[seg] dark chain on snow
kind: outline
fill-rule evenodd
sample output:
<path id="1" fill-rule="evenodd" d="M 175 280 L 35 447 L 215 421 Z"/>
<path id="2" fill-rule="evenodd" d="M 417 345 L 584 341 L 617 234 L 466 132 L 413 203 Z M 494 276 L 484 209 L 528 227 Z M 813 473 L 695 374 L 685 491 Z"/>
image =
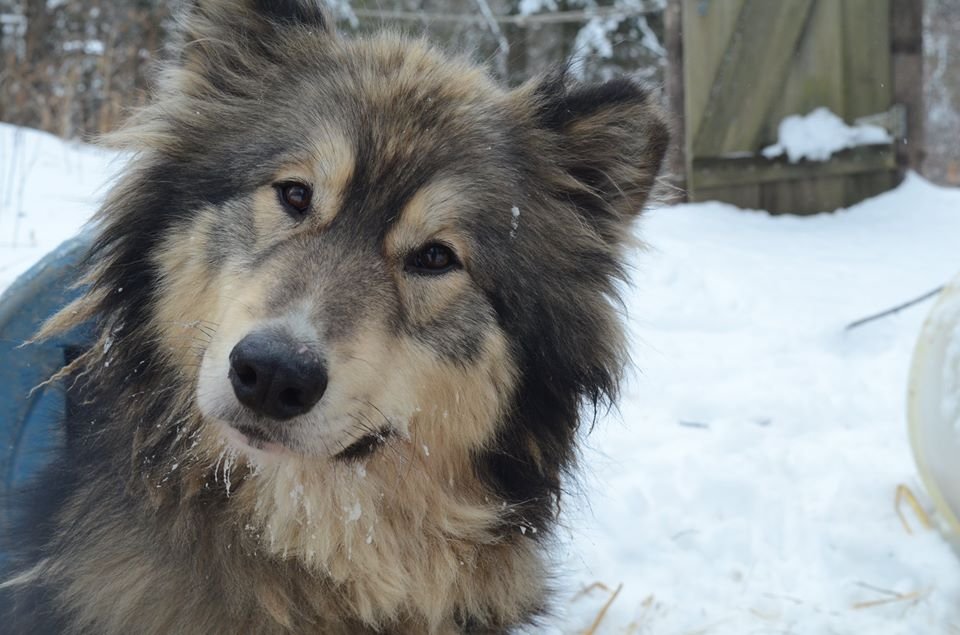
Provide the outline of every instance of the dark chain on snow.
<path id="1" fill-rule="evenodd" d="M 851 330 L 865 324 L 882 318 L 891 315 L 936 296 L 944 290 L 945 285 L 943 285 L 921 296 L 881 312 L 855 321 L 846 326 L 844 330 Z"/>

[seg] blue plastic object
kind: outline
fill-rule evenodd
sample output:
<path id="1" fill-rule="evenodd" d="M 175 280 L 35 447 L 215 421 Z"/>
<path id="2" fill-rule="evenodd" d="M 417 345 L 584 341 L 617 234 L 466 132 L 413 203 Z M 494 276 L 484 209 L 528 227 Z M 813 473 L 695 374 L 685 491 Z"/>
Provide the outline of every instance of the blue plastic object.
<path id="1" fill-rule="evenodd" d="M 65 431 L 61 428 L 67 404 L 64 388 L 55 385 L 36 388 L 63 366 L 66 361 L 91 344 L 91 328 L 80 328 L 53 341 L 22 346 L 34 335 L 45 320 L 78 295 L 79 291 L 70 288 L 78 275 L 77 266 L 92 241 L 90 234 L 82 234 L 61 245 L 24 274 L 0 296 L 0 445 L 0 523 L 9 519 L 6 503 L 12 490 L 25 483 L 42 468 L 52 449 L 63 443 Z"/>

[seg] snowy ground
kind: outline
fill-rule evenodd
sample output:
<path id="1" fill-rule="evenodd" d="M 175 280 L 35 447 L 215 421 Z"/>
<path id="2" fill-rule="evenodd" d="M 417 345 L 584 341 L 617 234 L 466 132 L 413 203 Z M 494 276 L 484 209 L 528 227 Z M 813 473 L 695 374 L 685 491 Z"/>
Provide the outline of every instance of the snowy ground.
<path id="1" fill-rule="evenodd" d="M 939 189 L 914 176 L 897 190 L 840 213 L 809 218 L 774 218 L 717 204 L 686 205 L 652 211 L 638 228 L 650 249 L 635 256 L 634 287 L 626 294 L 637 371 L 626 388 L 620 411 L 600 422 L 588 440 L 581 496 L 567 501 L 566 539 L 561 549 L 559 616 L 550 631 L 576 633 L 590 627 L 615 588 L 623 584 L 596 632 L 668 635 L 820 634 L 960 634 L 960 562 L 940 535 L 921 530 L 913 517 L 914 534 L 908 533 L 895 511 L 894 493 L 904 483 L 923 498 L 906 440 L 904 398 L 909 359 L 927 304 L 846 333 L 846 323 L 934 288 L 960 271 L 960 190 Z M 37 133 L 0 125 L 0 289 L 79 227 L 91 212 L 113 165 L 110 156 Z"/>
<path id="2" fill-rule="evenodd" d="M 122 165 L 115 155 L 86 145 L 65 143 L 53 135 L 0 123 L 0 289 L 5 288 L 47 252 L 75 234 L 89 218 L 105 191 L 109 176 Z"/>

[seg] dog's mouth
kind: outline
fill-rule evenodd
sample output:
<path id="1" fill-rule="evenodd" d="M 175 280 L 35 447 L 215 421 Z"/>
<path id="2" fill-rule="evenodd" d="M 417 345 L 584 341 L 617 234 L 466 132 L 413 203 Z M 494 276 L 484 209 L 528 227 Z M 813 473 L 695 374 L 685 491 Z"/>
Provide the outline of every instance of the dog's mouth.
<path id="1" fill-rule="evenodd" d="M 253 452 L 257 455 L 272 455 L 276 456 L 301 454 L 289 442 L 275 437 L 256 427 L 243 424 L 217 420 L 217 427 L 224 438 L 239 449 Z M 385 425 L 378 429 L 365 434 L 346 446 L 332 457 L 335 461 L 352 462 L 363 460 L 373 455 L 397 433 L 389 426 Z"/>
<path id="2" fill-rule="evenodd" d="M 220 433 L 229 443 L 244 451 L 252 450 L 259 454 L 273 455 L 296 454 L 289 444 L 281 440 L 276 439 L 262 431 L 254 427 L 218 420 L 216 423 Z"/>
<path id="3" fill-rule="evenodd" d="M 238 433 L 244 437 L 247 444 L 259 450 L 264 450 L 267 446 L 274 445 L 284 445 L 257 429 L 243 426 L 234 426 Z"/>

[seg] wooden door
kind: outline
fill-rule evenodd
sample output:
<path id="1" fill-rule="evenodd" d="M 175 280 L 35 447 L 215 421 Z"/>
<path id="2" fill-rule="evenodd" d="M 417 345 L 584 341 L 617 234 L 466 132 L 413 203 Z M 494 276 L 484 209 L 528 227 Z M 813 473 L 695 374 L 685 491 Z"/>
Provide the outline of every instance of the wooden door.
<path id="1" fill-rule="evenodd" d="M 683 108 L 687 186 L 690 200 L 716 199 L 778 213 L 810 213 L 844 207 L 892 187 L 897 176 L 894 145 L 862 147 L 836 154 L 830 161 L 790 163 L 785 159 L 769 160 L 759 155 L 761 149 L 776 142 L 779 122 L 788 115 L 805 114 L 823 105 L 849 123 L 861 117 L 890 112 L 893 104 L 891 49 L 891 0 L 681 0 L 681 22 L 683 45 Z"/>

